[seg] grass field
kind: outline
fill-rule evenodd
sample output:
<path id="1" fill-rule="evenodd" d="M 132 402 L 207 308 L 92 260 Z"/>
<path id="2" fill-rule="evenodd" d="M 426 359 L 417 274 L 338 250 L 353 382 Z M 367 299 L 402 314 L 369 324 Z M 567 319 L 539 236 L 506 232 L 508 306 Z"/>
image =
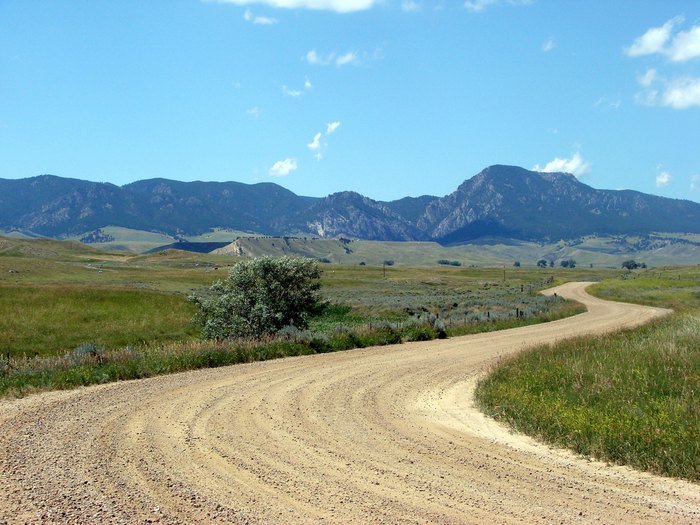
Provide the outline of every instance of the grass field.
<path id="1" fill-rule="evenodd" d="M 83 343 L 91 342 L 103 347 L 112 348 L 129 345 L 141 345 L 159 342 L 192 340 L 199 332 L 191 323 L 195 307 L 177 295 L 143 290 L 128 290 L 91 288 L 86 286 L 52 286 L 16 286 L 2 287 L 0 295 L 0 352 L 6 356 L 14 357 L 55 354 L 72 350 Z"/>
<path id="2" fill-rule="evenodd" d="M 665 475 L 700 481 L 700 335 L 700 267 L 655 269 L 627 274 L 624 279 L 606 280 L 589 289 L 602 298 L 676 308 L 676 313 L 670 317 L 640 328 L 606 336 L 581 338 L 526 352 L 500 364 L 477 388 L 477 398 L 485 412 L 545 441 L 597 458 Z"/>
<path id="3" fill-rule="evenodd" d="M 585 270 L 446 267 L 364 266 L 323 265 L 322 297 L 329 306 L 303 333 L 287 332 L 283 342 L 273 342 L 274 352 L 257 345 L 254 351 L 239 342 L 216 345 L 197 341 L 197 331 L 192 324 L 193 306 L 187 299 L 188 294 L 205 292 L 212 282 L 226 276 L 236 257 L 171 251 L 139 256 L 100 252 L 76 243 L 44 240 L 5 240 L 0 247 L 0 346 L 3 361 L 0 370 L 0 393 L 4 393 L 66 387 L 233 362 L 289 352 L 320 352 L 513 327 L 573 314 L 577 306 L 538 295 L 538 290 L 564 280 L 611 275 L 609 270 Z M 524 318 L 516 318 L 516 311 L 524 312 Z M 216 353 L 203 361 L 202 354 Z"/>

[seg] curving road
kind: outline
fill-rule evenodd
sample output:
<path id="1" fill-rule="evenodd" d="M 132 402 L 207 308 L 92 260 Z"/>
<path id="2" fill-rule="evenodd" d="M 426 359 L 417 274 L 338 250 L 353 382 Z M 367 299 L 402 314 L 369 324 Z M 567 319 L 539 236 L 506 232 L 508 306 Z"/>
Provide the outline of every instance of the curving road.
<path id="1" fill-rule="evenodd" d="M 475 379 L 498 357 L 523 348 L 580 334 L 603 332 L 643 323 L 666 312 L 659 309 L 597 300 L 584 292 L 585 283 L 571 283 L 550 291 L 581 301 L 589 311 L 570 319 L 489 334 L 272 361 L 38 395 L 21 400 L 0 402 L 0 523 L 384 523 L 700 523 L 700 486 L 591 462 L 512 434 L 474 410 L 470 399 Z"/>

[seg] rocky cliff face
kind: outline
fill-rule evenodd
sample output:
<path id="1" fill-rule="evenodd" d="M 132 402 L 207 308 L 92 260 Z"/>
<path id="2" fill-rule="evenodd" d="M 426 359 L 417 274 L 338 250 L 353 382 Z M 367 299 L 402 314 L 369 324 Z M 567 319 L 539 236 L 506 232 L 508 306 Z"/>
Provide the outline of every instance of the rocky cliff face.
<path id="1" fill-rule="evenodd" d="M 570 174 L 533 172 L 518 167 L 495 165 L 462 183 L 452 194 L 439 198 L 430 196 L 410 197 L 390 202 L 378 202 L 353 192 L 340 192 L 321 199 L 299 196 L 275 184 L 267 183 L 251 185 L 233 182 L 181 182 L 164 179 L 151 179 L 119 187 L 109 184 L 46 176 L 17 180 L 0 180 L 0 228 L 25 230 L 47 236 L 60 236 L 87 232 L 109 225 L 180 235 L 201 233 L 217 227 L 247 231 L 268 235 L 304 235 L 326 237 L 344 237 L 373 240 L 436 240 L 445 244 L 464 242 L 484 236 L 496 236 L 530 240 L 565 239 L 590 234 L 636 234 L 656 231 L 700 233 L 700 204 L 689 201 L 662 198 L 631 191 L 597 190 L 580 182 Z"/>
<path id="2" fill-rule="evenodd" d="M 359 238 L 369 240 L 380 240 L 403 241 L 415 239 L 419 234 L 415 226 L 402 216 L 391 210 L 389 206 L 370 199 L 354 192 L 339 192 L 331 195 L 316 202 L 290 222 L 298 224 L 300 232 L 306 231 L 322 237 L 342 237 Z"/>

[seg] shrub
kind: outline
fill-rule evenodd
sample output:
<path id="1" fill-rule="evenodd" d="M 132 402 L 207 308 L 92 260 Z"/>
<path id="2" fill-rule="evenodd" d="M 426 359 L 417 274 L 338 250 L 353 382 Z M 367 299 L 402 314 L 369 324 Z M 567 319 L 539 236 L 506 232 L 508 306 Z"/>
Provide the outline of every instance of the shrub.
<path id="1" fill-rule="evenodd" d="M 645 268 L 646 266 L 639 263 L 632 259 L 633 260 L 628 260 L 623 262 L 621 266 L 623 269 L 634 270 L 640 268 Z"/>
<path id="2" fill-rule="evenodd" d="M 205 298 L 194 296 L 190 298 L 199 306 L 194 322 L 202 327 L 202 338 L 219 340 L 236 337 L 257 337 L 273 334 L 289 325 L 302 329 L 308 327 L 308 316 L 318 303 L 321 271 L 314 260 L 284 256 L 277 258 L 267 256 L 239 262 L 234 266 L 226 280 L 216 282 L 210 289 L 210 296 Z"/>

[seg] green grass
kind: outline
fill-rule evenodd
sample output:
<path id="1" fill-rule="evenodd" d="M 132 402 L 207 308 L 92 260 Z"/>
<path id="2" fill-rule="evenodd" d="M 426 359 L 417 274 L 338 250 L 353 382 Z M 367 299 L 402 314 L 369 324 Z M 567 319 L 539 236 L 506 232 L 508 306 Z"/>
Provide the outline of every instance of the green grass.
<path id="1" fill-rule="evenodd" d="M 622 279 L 604 281 L 590 288 L 594 293 L 603 298 L 674 307 L 678 310 L 676 314 L 643 327 L 605 336 L 580 338 L 528 351 L 501 362 L 477 388 L 477 401 L 486 413 L 544 441 L 613 463 L 624 464 L 654 473 L 700 481 L 700 324 L 700 295 L 698 288 L 700 273 L 697 267 L 650 270 L 628 274 Z"/>
<path id="2" fill-rule="evenodd" d="M 0 352 L 11 357 L 57 354 L 68 351 L 87 341 L 110 347 L 190 339 L 197 336 L 197 331 L 191 323 L 195 308 L 181 296 L 150 291 L 95 288 L 80 286 L 23 286 L 23 287 L 0 287 Z"/>

